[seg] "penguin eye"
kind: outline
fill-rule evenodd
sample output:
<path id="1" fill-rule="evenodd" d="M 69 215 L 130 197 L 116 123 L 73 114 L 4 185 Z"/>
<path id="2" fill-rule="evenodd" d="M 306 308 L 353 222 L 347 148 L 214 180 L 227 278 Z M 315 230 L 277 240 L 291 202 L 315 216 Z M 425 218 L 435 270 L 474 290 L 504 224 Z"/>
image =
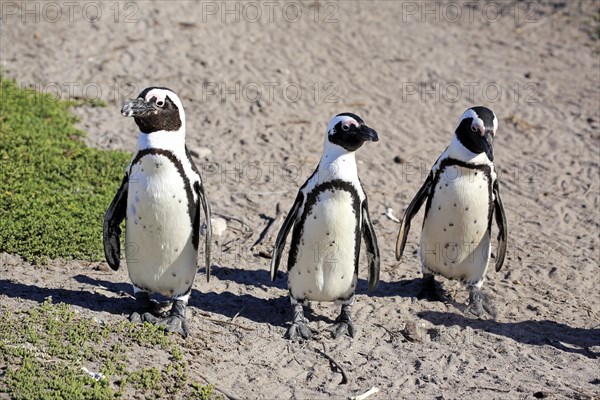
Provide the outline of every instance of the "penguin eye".
<path id="1" fill-rule="evenodd" d="M 344 131 L 348 131 L 350 129 L 349 125 L 342 125 L 342 130 Z"/>
<path id="2" fill-rule="evenodd" d="M 476 132 L 479 130 L 475 127 L 477 126 L 471 125 L 471 130 L 472 132 Z"/>
<path id="3" fill-rule="evenodd" d="M 156 102 L 156 105 L 159 107 L 163 107 L 164 103 L 162 100 L 160 100 Z"/>

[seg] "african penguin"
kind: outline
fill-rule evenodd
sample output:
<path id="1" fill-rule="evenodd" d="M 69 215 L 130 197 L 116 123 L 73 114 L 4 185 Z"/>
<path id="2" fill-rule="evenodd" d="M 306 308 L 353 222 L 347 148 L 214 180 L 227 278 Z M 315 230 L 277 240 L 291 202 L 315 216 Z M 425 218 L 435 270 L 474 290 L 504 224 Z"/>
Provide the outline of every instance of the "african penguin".
<path id="1" fill-rule="evenodd" d="M 308 301 L 335 302 L 342 305 L 340 314 L 333 329 L 333 337 L 337 338 L 345 333 L 354 336 L 354 328 L 351 317 L 351 310 L 357 281 L 361 234 L 365 241 L 369 267 L 369 287 L 372 291 L 378 286 L 380 262 L 377 240 L 369 216 L 367 197 L 358 176 L 355 152 L 366 141 L 378 141 L 378 134 L 366 125 L 360 117 L 350 112 L 337 115 L 329 122 L 322 155 L 317 168 L 300 189 L 294 203 L 283 224 L 277 237 L 271 264 L 271 279 L 275 280 L 287 235 L 293 226 L 293 230 L 288 260 L 288 285 L 291 303 L 294 309 L 294 321 L 285 334 L 288 339 L 310 339 L 313 333 L 308 327 L 302 308 Z"/>
<path id="2" fill-rule="evenodd" d="M 120 187 L 106 213 L 103 232 L 105 257 L 111 268 L 117 270 L 120 265 L 120 223 L 126 218 L 125 253 L 129 275 L 140 313 L 134 312 L 129 319 L 139 322 L 147 321 L 165 326 L 166 330 L 187 336 L 188 328 L 185 313 L 197 267 L 197 259 L 200 231 L 200 207 L 203 211 L 206 225 L 205 256 L 207 281 L 210 275 L 210 243 L 211 239 L 210 208 L 199 172 L 192 160 L 185 144 L 185 115 L 181 100 L 172 90 L 160 87 L 149 87 L 142 91 L 136 99 L 125 102 L 121 112 L 123 116 L 132 117 L 139 128 L 136 152 L 127 168 Z M 158 293 L 174 300 L 168 315 L 155 315 L 157 307 L 150 300 L 149 293 Z"/>
<path id="3" fill-rule="evenodd" d="M 396 258 L 400 260 L 406 243 L 411 221 L 427 198 L 426 206 L 420 241 L 419 255 L 424 282 L 418 298 L 439 299 L 435 287 L 434 275 L 438 274 L 450 279 L 465 281 L 469 288 L 469 304 L 465 311 L 470 312 L 480 317 L 486 312 L 495 318 L 495 310 L 481 290 L 490 258 L 490 251 L 492 219 L 494 212 L 499 231 L 495 270 L 500 271 L 506 256 L 507 223 L 499 191 L 499 184 L 493 162 L 494 158 L 492 145 L 498 126 L 498 119 L 492 111 L 485 107 L 477 106 L 466 110 L 461 117 L 450 144 L 435 163 L 425 182 L 406 210 L 401 225 L 396 246 Z"/>

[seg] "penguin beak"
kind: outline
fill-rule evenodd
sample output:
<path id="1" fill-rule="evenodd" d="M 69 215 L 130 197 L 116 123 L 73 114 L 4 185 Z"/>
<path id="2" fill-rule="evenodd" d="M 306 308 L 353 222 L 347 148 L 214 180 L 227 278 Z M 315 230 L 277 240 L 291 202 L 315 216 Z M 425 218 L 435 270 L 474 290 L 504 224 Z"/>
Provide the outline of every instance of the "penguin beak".
<path id="1" fill-rule="evenodd" d="M 492 161 L 494 160 L 493 147 L 493 131 L 491 130 L 485 130 L 484 134 L 481 138 L 482 143 L 484 151 L 489 160 Z"/>
<path id="2" fill-rule="evenodd" d="M 147 115 L 153 113 L 157 113 L 157 110 L 152 103 L 148 103 L 142 98 L 140 97 L 135 99 L 126 101 L 123 105 L 121 112 L 122 115 L 128 117 L 139 117 Z"/>
<path id="3" fill-rule="evenodd" d="M 358 132 L 358 136 L 364 141 L 369 141 L 376 142 L 379 140 L 377 132 L 374 130 L 365 125 L 362 125 L 359 130 Z"/>

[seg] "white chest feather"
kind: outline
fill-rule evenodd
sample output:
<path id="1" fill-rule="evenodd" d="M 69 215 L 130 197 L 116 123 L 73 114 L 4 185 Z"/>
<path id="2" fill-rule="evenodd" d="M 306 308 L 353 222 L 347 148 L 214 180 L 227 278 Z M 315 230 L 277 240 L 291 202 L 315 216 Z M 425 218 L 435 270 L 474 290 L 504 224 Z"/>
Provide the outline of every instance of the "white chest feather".
<path id="1" fill-rule="evenodd" d="M 137 287 L 153 292 L 157 292 L 167 296 L 175 296 L 183 294 L 191 287 L 196 270 L 196 261 L 197 253 L 192 242 L 192 223 L 189 212 L 194 201 L 191 189 L 187 188 L 181 172 L 165 155 L 147 154 L 131 167 L 127 208 L 126 243 L 126 256 L 128 269 L 131 280 Z"/>
<path id="2" fill-rule="evenodd" d="M 423 268 L 450 278 L 462 279 L 472 283 L 482 280 L 489 260 L 490 238 L 488 227 L 491 203 L 491 175 L 484 169 L 473 169 L 451 164 L 443 170 L 437 179 L 430 195 L 430 204 L 423 226 L 419 253 Z"/>
<path id="3" fill-rule="evenodd" d="M 288 265 L 289 273 L 288 285 L 292 297 L 298 300 L 332 301 L 339 300 L 345 300 L 351 297 L 355 290 L 357 277 L 355 273 L 356 253 L 356 246 L 360 246 L 360 238 L 357 234 L 360 221 L 358 213 L 359 201 L 357 194 L 337 188 L 321 191 L 312 205 L 309 197 L 303 219 L 298 223 L 303 223 L 301 235 L 294 239 L 292 246 L 297 246 L 297 257 Z"/>

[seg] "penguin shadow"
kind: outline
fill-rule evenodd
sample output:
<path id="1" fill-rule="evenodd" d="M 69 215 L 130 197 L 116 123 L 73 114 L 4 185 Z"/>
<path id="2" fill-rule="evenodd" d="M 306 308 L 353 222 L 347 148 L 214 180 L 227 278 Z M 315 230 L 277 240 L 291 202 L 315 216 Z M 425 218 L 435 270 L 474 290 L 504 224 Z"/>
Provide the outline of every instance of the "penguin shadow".
<path id="1" fill-rule="evenodd" d="M 7 280 L 0 280 L 0 293 L 9 297 L 30 300 L 39 303 L 43 303 L 50 296 L 53 303 L 64 303 L 77 306 L 97 312 L 107 312 L 112 314 L 121 315 L 124 309 L 128 309 L 133 305 L 133 301 L 127 297 L 110 297 L 100 293 L 81 290 L 73 290 L 61 288 L 45 288 L 21 283 L 17 283 Z M 110 282 L 100 281 L 107 287 L 114 284 Z M 83 283 L 90 283 L 88 282 L 77 280 Z M 85 276 L 80 275 L 75 279 Z"/>
<path id="2" fill-rule="evenodd" d="M 272 299 L 263 299 L 247 294 L 239 295 L 229 292 L 202 292 L 193 288 L 187 307 L 193 307 L 208 313 L 221 315 L 230 319 L 237 315 L 259 323 L 269 323 L 276 326 L 283 326 L 291 317 L 291 311 L 288 311 L 289 301 L 286 296 Z M 129 296 L 121 298 L 107 297 L 103 296 L 105 300 L 105 307 L 98 305 L 91 307 L 86 303 L 98 301 L 90 299 L 82 301 L 78 305 L 97 311 L 107 311 L 116 314 L 135 311 L 135 300 Z M 98 287 L 121 296 L 125 293 L 132 294 L 132 286 L 127 283 L 117 283 L 98 279 L 83 275 L 78 275 L 73 278 L 78 282 Z M 168 298 L 154 293 L 151 297 L 162 304 L 168 302 Z M 117 303 L 111 307 L 110 302 Z M 78 294 L 84 293 L 79 290 Z"/>
<path id="3" fill-rule="evenodd" d="M 397 281 L 388 282 L 380 280 L 376 289 L 372 291 L 369 289 L 368 280 L 359 278 L 357 282 L 356 294 L 363 294 L 370 297 L 397 297 L 395 296 L 406 298 L 416 297 L 421 288 L 421 279 L 405 279 Z"/>
<path id="4" fill-rule="evenodd" d="M 242 285 L 249 285 L 257 287 L 272 287 L 287 290 L 287 273 L 280 271 L 278 271 L 275 281 L 271 281 L 270 275 L 270 271 L 262 269 L 258 270 L 248 270 L 241 268 L 234 268 L 226 266 L 212 266 L 211 269 L 212 274 L 222 281 L 232 281 Z"/>
<path id="5" fill-rule="evenodd" d="M 592 328 L 574 328 L 564 324 L 549 320 L 512 322 L 499 322 L 492 320 L 473 319 L 459 314 L 433 311 L 424 311 L 416 314 L 421 318 L 429 321 L 434 324 L 447 327 L 456 326 L 463 328 L 469 327 L 475 330 L 479 329 L 497 335 L 503 336 L 524 344 L 540 346 L 548 345 L 565 352 L 579 354 L 592 359 L 600 358 L 600 353 L 588 349 L 594 346 L 600 346 L 600 329 Z"/>
<path id="6" fill-rule="evenodd" d="M 245 318 L 257 323 L 265 323 L 280 327 L 284 326 L 291 320 L 292 316 L 291 308 L 289 306 L 289 300 L 287 296 L 282 296 L 266 299 L 253 296 L 249 294 L 243 294 L 239 295 L 227 291 L 218 293 L 212 292 L 202 293 L 193 288 L 192 293 L 188 306 L 213 314 L 218 314 L 227 318 L 231 319 L 236 316 Z"/>
<path id="7" fill-rule="evenodd" d="M 212 274 L 221 280 L 229 280 L 243 285 L 247 285 L 264 288 L 265 287 L 272 287 L 287 290 L 287 272 L 279 270 L 274 282 L 270 278 L 270 271 L 264 270 L 248 270 L 223 266 L 211 266 Z M 407 279 L 393 282 L 379 281 L 377 289 L 373 291 L 368 290 L 368 280 L 359 278 L 357 282 L 357 286 L 356 293 L 377 297 L 392 297 L 397 296 L 410 298 L 416 296 L 420 289 L 421 279 Z"/>

